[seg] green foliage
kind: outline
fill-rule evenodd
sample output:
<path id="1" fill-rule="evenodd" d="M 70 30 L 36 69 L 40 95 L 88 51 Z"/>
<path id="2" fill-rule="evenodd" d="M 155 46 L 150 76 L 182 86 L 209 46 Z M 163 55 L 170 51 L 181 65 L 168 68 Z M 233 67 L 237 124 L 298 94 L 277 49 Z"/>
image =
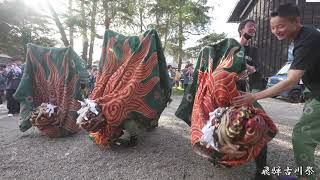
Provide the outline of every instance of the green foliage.
<path id="1" fill-rule="evenodd" d="M 191 47 L 186 49 L 186 52 L 192 56 L 190 57 L 194 57 L 193 58 L 197 57 L 202 48 L 208 45 L 213 44 L 220 41 L 221 40 L 225 39 L 228 36 L 224 33 L 219 34 L 217 33 L 212 33 L 202 38 L 197 41 L 198 45 Z"/>
<path id="2" fill-rule="evenodd" d="M 177 51 L 171 50 L 175 52 L 174 56 L 177 56 L 178 62 L 178 68 L 180 69 L 182 62 L 182 57 L 186 54 L 183 50 L 183 46 L 186 39 L 188 39 L 190 35 L 198 34 L 199 35 L 207 32 L 210 21 L 210 17 L 208 16 L 209 10 L 213 7 L 207 6 L 207 0 L 192 1 L 194 0 L 180 0 L 176 1 L 164 0 L 157 0 L 153 7 L 152 11 L 155 17 L 155 23 L 153 26 L 160 30 L 159 33 L 164 43 L 163 45 L 165 49 L 168 47 L 167 44 L 169 42 L 173 44 L 177 44 L 178 48 Z"/>
<path id="3" fill-rule="evenodd" d="M 5 1 L 0 4 L 0 15 L 1 19 L 0 29 L 4 29 L 6 31 L 0 31 L 0 53 L 6 53 L 12 56 L 23 58 L 25 57 L 25 45 L 28 43 L 35 43 L 41 45 L 48 46 L 52 46 L 55 44 L 55 40 L 49 38 L 51 33 L 49 20 L 48 16 L 38 14 L 37 12 L 31 9 L 25 4 L 23 0 L 13 0 L 11 1 Z"/>
<path id="4" fill-rule="evenodd" d="M 175 44 L 169 42 L 169 43 L 166 44 L 166 50 L 168 51 L 166 51 L 169 55 L 173 56 L 173 59 L 175 63 L 179 63 L 178 60 L 178 53 L 177 53 L 179 50 L 179 46 Z M 188 51 L 188 49 L 182 51 L 181 56 L 184 59 L 189 59 L 194 57 L 196 56 L 193 56 L 192 52 Z"/>
<path id="5" fill-rule="evenodd" d="M 89 31 L 93 25 L 99 27 L 104 26 L 127 35 L 135 34 L 150 28 L 156 28 L 163 43 L 164 50 L 167 50 L 169 54 L 180 60 L 184 57 L 193 56 L 192 50 L 183 51 L 184 42 L 192 35 L 207 34 L 210 21 L 209 12 L 213 7 L 207 5 L 207 0 L 109 0 L 84 0 L 84 9 L 81 9 L 81 0 L 72 0 L 71 14 L 68 8 L 67 1 L 60 0 L 56 2 L 64 6 L 65 11 L 58 14 L 64 24 L 69 30 L 70 39 L 77 38 L 85 35 L 82 33 L 92 33 L 82 30 L 86 27 Z M 51 46 L 57 43 L 49 37 L 53 37 L 52 26 L 53 22 L 51 17 L 36 12 L 25 5 L 23 0 L 13 0 L 0 2 L 0 42 L 10 41 L 7 43 L 0 43 L 1 51 L 4 51 L 4 46 L 6 46 L 6 52 L 13 48 L 23 52 L 23 44 L 32 42 L 47 46 Z M 91 23 L 92 18 L 92 5 L 94 1 L 97 1 L 97 15 L 94 23 Z M 207 42 L 198 42 L 200 47 Z M 208 38 L 209 43 L 216 40 Z M 101 35 L 98 34 L 95 36 L 101 38 Z M 85 14 L 85 20 L 82 18 Z M 3 19 L 7 20 L 4 23 Z"/>
<path id="6" fill-rule="evenodd" d="M 186 36 L 184 39 L 186 39 L 188 34 L 197 33 L 201 33 L 206 32 L 208 28 L 208 24 L 210 23 L 210 18 L 207 14 L 212 7 L 206 6 L 207 0 L 199 1 L 195 2 L 191 0 L 182 0 L 178 1 L 164 0 L 156 0 L 152 5 L 149 15 L 153 16 L 155 19 L 154 25 L 162 35 L 168 34 L 170 39 L 173 41 L 178 39 L 178 27 L 180 22 L 182 22 L 184 36 Z M 181 14 L 181 18 L 179 20 L 179 14 Z"/>
<path id="7" fill-rule="evenodd" d="M 220 33 L 222 34 L 216 33 L 212 33 L 208 35 L 207 35 L 204 37 L 198 40 L 197 42 L 201 44 L 202 45 L 207 45 L 215 43 L 221 40 L 226 38 L 228 36 L 224 33 Z"/>
<path id="8" fill-rule="evenodd" d="M 184 94 L 184 89 L 180 87 L 173 87 L 172 92 L 172 96 L 183 96 Z"/>

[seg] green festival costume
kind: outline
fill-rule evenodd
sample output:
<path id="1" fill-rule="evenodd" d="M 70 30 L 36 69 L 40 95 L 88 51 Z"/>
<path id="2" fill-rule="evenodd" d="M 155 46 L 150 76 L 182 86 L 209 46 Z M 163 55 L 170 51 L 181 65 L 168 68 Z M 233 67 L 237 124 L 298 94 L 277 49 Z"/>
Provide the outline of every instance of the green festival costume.
<path id="1" fill-rule="evenodd" d="M 191 141 L 194 151 L 200 155 L 207 158 L 215 164 L 229 167 L 241 165 L 254 159 L 258 156 L 261 150 L 276 134 L 278 130 L 271 119 L 269 118 L 257 102 L 252 106 L 234 107 L 231 102 L 233 98 L 242 95 L 237 89 L 236 82 L 242 77 L 246 77 L 246 64 L 244 60 L 244 49 L 235 39 L 226 39 L 214 45 L 205 47 L 200 53 L 193 76 L 194 81 L 188 87 L 180 105 L 176 112 L 176 116 L 182 119 L 191 126 Z M 241 157 L 233 157 L 227 154 L 223 154 L 219 152 L 219 148 L 227 144 L 235 144 L 240 145 L 240 150 L 247 153 Z"/>
<path id="2" fill-rule="evenodd" d="M 298 165 L 297 169 L 301 168 L 301 171 L 298 172 L 297 175 L 302 175 L 306 176 L 308 180 L 315 180 L 317 175 L 319 177 L 318 173 L 320 169 L 319 164 L 315 164 L 315 149 L 320 141 L 320 129 L 319 131 L 320 123 L 320 101 L 314 98 L 309 98 L 305 103 L 302 116 L 299 121 L 294 127 L 292 137 L 293 148 L 295 155 L 295 159 Z"/>
<path id="3" fill-rule="evenodd" d="M 160 40 L 155 30 L 149 30 L 140 36 L 125 36 L 107 29 L 105 33 L 99 68 L 99 73 L 97 78 L 95 87 L 90 97 L 99 107 L 104 118 L 104 122 L 100 124 L 98 128 L 88 130 L 86 127 L 91 127 L 87 120 L 82 126 L 90 132 L 90 136 L 96 144 L 103 147 L 107 147 L 120 137 L 125 129 L 132 136 L 137 136 L 142 130 L 158 126 L 158 121 L 162 112 L 170 100 L 171 92 L 167 67 Z"/>
<path id="4" fill-rule="evenodd" d="M 33 126 L 37 127 L 41 132 L 50 137 L 61 137 L 76 133 L 81 129 L 76 124 L 77 112 L 81 107 L 78 100 L 83 100 L 84 93 L 80 86 L 88 84 L 88 74 L 86 68 L 86 62 L 79 57 L 73 50 L 71 47 L 67 48 L 46 48 L 31 44 L 27 44 L 27 55 L 25 67 L 21 82 L 13 97 L 21 103 L 21 119 L 19 128 L 23 133 Z M 43 102 L 57 107 L 52 109 L 49 116 L 47 110 L 43 105 Z"/>

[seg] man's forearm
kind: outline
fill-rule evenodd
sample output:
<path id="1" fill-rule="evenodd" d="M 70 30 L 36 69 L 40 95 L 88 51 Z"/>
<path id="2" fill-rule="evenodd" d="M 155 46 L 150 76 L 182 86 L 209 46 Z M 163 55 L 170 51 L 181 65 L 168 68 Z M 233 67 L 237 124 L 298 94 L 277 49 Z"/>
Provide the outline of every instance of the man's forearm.
<path id="1" fill-rule="evenodd" d="M 272 87 L 260 92 L 253 94 L 255 100 L 264 99 L 262 98 L 272 97 L 278 95 L 282 92 L 291 88 L 298 83 L 287 79 L 280 82 L 273 86 Z"/>

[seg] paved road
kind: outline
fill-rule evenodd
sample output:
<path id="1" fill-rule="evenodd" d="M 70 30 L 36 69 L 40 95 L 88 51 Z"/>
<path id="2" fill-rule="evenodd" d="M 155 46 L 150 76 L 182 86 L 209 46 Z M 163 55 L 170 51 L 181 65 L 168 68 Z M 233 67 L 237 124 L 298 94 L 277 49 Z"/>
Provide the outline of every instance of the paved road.
<path id="1" fill-rule="evenodd" d="M 190 128 L 183 122 L 175 117 L 174 113 L 180 102 L 181 97 L 174 97 L 173 101 L 161 116 L 159 128 L 154 131 L 143 134 L 137 146 L 129 149 L 117 148 L 102 151 L 88 139 L 85 131 L 68 138 L 51 139 L 40 135 L 36 129 L 31 129 L 23 134 L 17 129 L 19 116 L 8 118 L 3 105 L 0 105 L 0 179 L 117 179 L 187 179 L 244 180 L 252 178 L 255 170 L 255 166 L 253 162 L 236 168 L 228 169 L 214 169 L 211 163 L 201 158 L 192 151 L 190 143 Z M 276 166 L 285 167 L 294 167 L 293 155 L 291 143 L 291 134 L 293 126 L 297 121 L 302 112 L 302 104 L 292 104 L 273 99 L 267 99 L 260 102 L 279 127 L 280 132 L 269 146 L 268 159 L 268 163 L 271 168 Z"/>

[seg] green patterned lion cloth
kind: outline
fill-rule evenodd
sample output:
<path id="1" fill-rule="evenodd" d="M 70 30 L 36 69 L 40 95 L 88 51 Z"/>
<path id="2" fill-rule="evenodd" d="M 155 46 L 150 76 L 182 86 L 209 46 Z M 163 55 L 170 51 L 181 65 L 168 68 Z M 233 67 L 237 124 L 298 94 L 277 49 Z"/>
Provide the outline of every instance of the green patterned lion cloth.
<path id="1" fill-rule="evenodd" d="M 257 102 L 253 105 L 248 105 L 240 107 L 234 107 L 232 103 L 232 99 L 243 94 L 237 90 L 236 82 L 241 78 L 246 77 L 246 63 L 244 59 L 243 47 L 234 39 L 226 39 L 216 44 L 203 48 L 200 53 L 196 67 L 193 76 L 194 82 L 188 87 L 176 114 L 180 118 L 191 125 L 191 142 L 195 152 L 211 161 L 216 165 L 221 165 L 229 167 L 238 166 L 248 162 L 256 158 L 259 154 L 261 150 L 277 133 L 277 128 L 269 116 L 263 110 Z M 230 154 L 223 154 L 222 147 L 229 144 L 240 145 L 239 150 L 245 152 L 241 157 L 237 157 Z"/>
<path id="2" fill-rule="evenodd" d="M 206 72 L 210 69 L 214 70 L 219 64 L 221 59 L 225 56 L 227 56 L 227 54 L 231 49 L 238 48 L 237 52 L 237 56 L 234 56 L 234 60 L 232 65 L 224 70 L 230 72 L 234 72 L 240 75 L 241 73 L 243 74 L 246 69 L 246 65 L 243 57 L 244 55 L 244 48 L 241 48 L 241 46 L 236 40 L 227 38 L 220 42 L 216 44 L 204 47 L 200 53 L 198 57 L 197 62 L 195 69 L 193 73 L 193 82 L 189 85 L 185 91 L 185 93 L 181 103 L 176 112 L 175 115 L 179 118 L 183 120 L 191 127 L 191 117 L 195 96 L 198 89 L 198 83 L 199 85 L 198 78 L 199 72 Z"/>
<path id="3" fill-rule="evenodd" d="M 100 63 L 99 72 L 94 89 L 90 97 L 101 109 L 100 113 L 106 119 L 97 127 L 95 120 L 83 122 L 82 127 L 91 133 L 90 135 L 96 144 L 107 147 L 119 138 L 125 129 L 132 136 L 136 136 L 145 129 L 151 129 L 157 126 L 160 116 L 170 99 L 171 93 L 171 88 L 169 84 L 169 79 L 167 67 L 160 40 L 155 30 L 149 30 L 139 36 L 125 36 L 107 29 L 105 33 Z M 101 121 L 97 120 L 98 124 Z"/>
<path id="4" fill-rule="evenodd" d="M 83 100 L 85 94 L 82 88 L 88 84 L 88 73 L 86 69 L 86 62 L 79 57 L 73 50 L 71 47 L 67 48 L 46 48 L 31 44 L 27 44 L 27 57 L 23 76 L 20 84 L 13 97 L 21 103 L 21 119 L 19 128 L 23 133 L 33 126 L 37 127 L 41 132 L 50 137 L 61 137 L 77 133 L 80 129 L 76 124 L 77 112 L 81 106 L 79 100 Z"/>

